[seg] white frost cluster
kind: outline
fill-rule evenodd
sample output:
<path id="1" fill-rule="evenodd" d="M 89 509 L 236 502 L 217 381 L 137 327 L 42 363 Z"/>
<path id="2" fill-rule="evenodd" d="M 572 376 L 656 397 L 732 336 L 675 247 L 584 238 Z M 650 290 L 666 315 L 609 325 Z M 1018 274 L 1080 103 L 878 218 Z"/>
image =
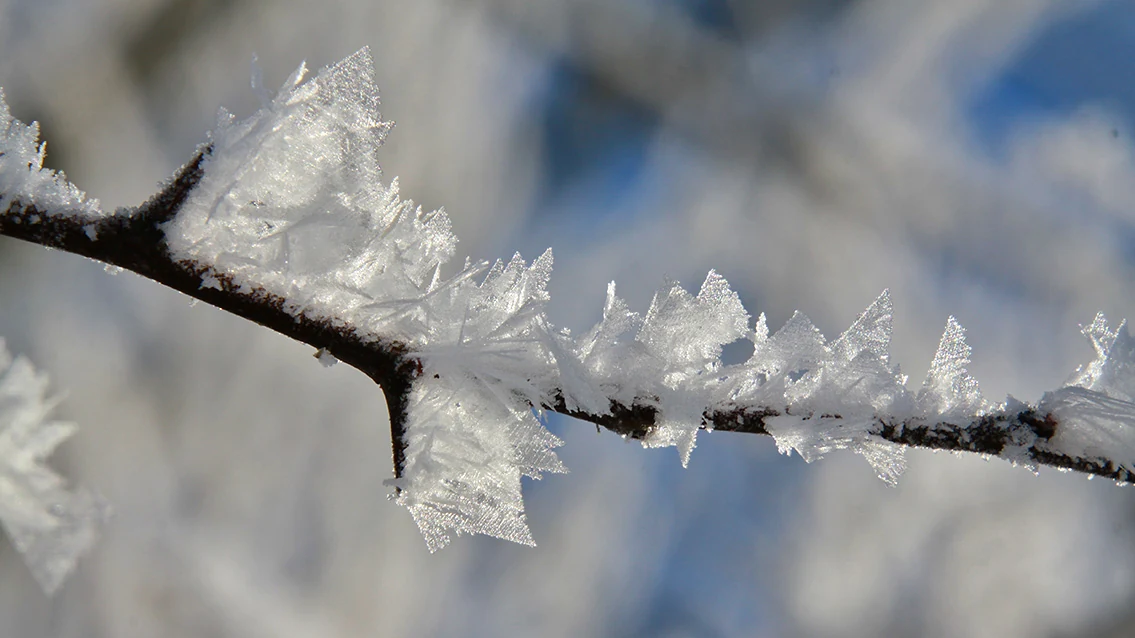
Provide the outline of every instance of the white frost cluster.
<path id="1" fill-rule="evenodd" d="M 534 545 L 526 522 L 521 491 L 521 475 L 539 479 L 542 472 L 566 472 L 552 448 L 562 445 L 536 418 L 531 409 L 548 400 L 547 388 L 555 387 L 554 360 L 543 318 L 552 259 L 550 250 L 528 267 L 518 254 L 507 265 L 497 262 L 479 285 L 471 280 L 478 271 L 465 268 L 461 281 L 435 291 L 425 290 L 418 302 L 429 310 L 429 340 L 421 345 L 422 376 L 414 383 L 406 427 L 406 461 L 402 478 L 393 483 L 399 488 L 399 501 L 408 507 L 433 552 L 449 543 L 448 531 L 486 534 L 524 544 Z"/>
<path id="2" fill-rule="evenodd" d="M 876 414 L 912 415 L 915 407 L 905 388 L 905 378 L 889 364 L 889 349 L 892 320 L 892 307 L 889 293 L 885 290 L 841 336 L 829 344 L 807 317 L 798 312 L 776 333 L 766 339 L 758 339 L 753 356 L 746 366 L 750 369 L 730 398 L 738 401 L 773 407 L 784 406 L 784 413 L 765 422 L 782 453 L 794 450 L 809 463 L 836 449 L 850 449 L 863 455 L 881 478 L 893 483 L 905 468 L 902 448 L 872 436 L 870 430 Z"/>
<path id="3" fill-rule="evenodd" d="M 782 414 L 767 423 L 780 448 L 812 460 L 833 449 L 851 449 L 864 455 L 884 478 L 891 481 L 903 470 L 902 450 L 871 435 L 875 414 L 960 419 L 988 409 L 965 367 L 969 358 L 960 327 L 951 319 L 927 380 L 917 397 L 905 389 L 905 378 L 888 363 L 892 305 L 885 291 L 843 336 L 829 343 L 801 313 L 770 337 L 762 316 L 754 327 L 739 299 L 722 276 L 711 271 L 696 296 L 670 281 L 657 292 L 645 317 L 631 311 L 610 286 L 601 322 L 578 337 L 552 327 L 545 316 L 551 252 L 528 264 L 518 255 L 506 264 L 467 263 L 451 275 L 443 270 L 457 244 L 444 211 L 426 212 L 399 197 L 397 181 L 384 185 L 376 154 L 390 126 L 380 118 L 369 52 L 365 49 L 305 81 L 302 65 L 274 98 L 262 91 L 262 109 L 241 122 L 222 110 L 203 179 L 177 218 L 166 229 L 173 255 L 208 265 L 240 286 L 260 288 L 286 299 L 291 313 L 339 321 L 374 339 L 395 339 L 412 348 L 423 369 L 412 390 L 404 440 L 406 453 L 403 475 L 394 482 L 398 501 L 408 507 L 432 551 L 444 546 L 452 533 L 481 533 L 530 545 L 521 491 L 521 478 L 566 471 L 553 451 L 561 442 L 544 428 L 533 411 L 562 401 L 567 409 L 607 415 L 612 401 L 655 407 L 659 420 L 644 445 L 677 447 L 686 465 L 708 406 L 731 403 L 769 406 Z M 754 342 L 754 356 L 744 365 L 722 366 L 722 346 L 747 337 Z"/>
<path id="4" fill-rule="evenodd" d="M 1128 332 L 1125 320 L 1115 330 L 1111 330 L 1102 312 L 1083 331 L 1096 352 L 1096 358 L 1088 364 L 1079 368 L 1063 388 L 1045 394 L 1038 407 L 1039 411 L 1054 414 L 1060 424 L 1055 436 L 1045 444 L 1050 450 L 1073 457 L 1110 459 L 1129 471 L 1135 472 L 1135 342 Z"/>
<path id="5" fill-rule="evenodd" d="M 100 500 L 87 490 L 67 491 L 64 480 L 44 463 L 56 446 L 75 432 L 73 423 L 50 420 L 49 415 L 55 404 L 47 396 L 47 378 L 35 372 L 29 361 L 22 357 L 13 360 L 0 340 L 0 520 L 12 543 L 21 553 L 35 578 L 47 593 L 53 593 L 70 573 L 79 558 L 93 543 L 107 511 Z"/>
<path id="6" fill-rule="evenodd" d="M 533 415 L 532 406 L 546 402 L 548 389 L 556 384 L 556 341 L 545 325 L 544 312 L 552 258 L 550 251 L 529 265 L 518 255 L 506 264 L 467 263 L 454 274 L 444 274 L 441 267 L 454 255 L 456 242 L 445 211 L 427 212 L 399 197 L 397 181 L 384 185 L 376 154 L 390 126 L 380 118 L 370 54 L 364 49 L 305 82 L 303 65 L 255 115 L 238 123 L 222 110 L 204 177 L 177 218 L 166 227 L 172 254 L 208 265 L 242 286 L 262 289 L 288 300 L 289 312 L 341 322 L 374 339 L 395 339 L 413 348 L 424 369 L 410 396 L 404 474 L 397 482 L 398 500 L 409 508 L 433 551 L 448 543 L 448 531 L 487 534 L 530 545 L 519 479 L 565 470 L 552 450 L 561 443 Z"/>
<path id="7" fill-rule="evenodd" d="M 47 144 L 39 142 L 39 128 L 37 123 L 26 125 L 12 117 L 0 90 L 0 215 L 4 214 L 15 200 L 27 203 L 33 202 L 41 212 L 48 215 L 64 213 L 70 215 L 95 216 L 101 213 L 97 200 L 87 199 L 84 193 L 68 181 L 64 175 L 43 167 Z"/>
<path id="8" fill-rule="evenodd" d="M 747 335 L 749 315 L 723 277 L 711 270 L 696 297 L 674 282 L 668 282 L 656 293 L 645 318 L 629 311 L 625 303 L 616 296 L 613 282 L 609 287 L 602 321 L 580 339 L 573 356 L 582 366 L 571 365 L 570 381 L 566 385 L 574 402 L 592 413 L 605 414 L 609 412 L 609 397 L 629 406 L 637 400 L 658 407 L 661 418 L 656 429 L 644 443 L 649 447 L 678 446 L 683 465 L 687 464 L 707 404 L 706 397 L 722 382 L 718 375 L 722 347 Z"/>
<path id="9" fill-rule="evenodd" d="M 702 418 L 707 407 L 727 405 L 767 407 L 779 413 L 764 421 L 782 453 L 796 452 L 809 462 L 837 449 L 849 449 L 865 456 L 882 479 L 893 483 L 905 467 L 902 448 L 876 437 L 877 415 L 889 415 L 899 420 L 918 416 L 930 421 L 967 421 L 988 409 L 967 369 L 969 351 L 960 326 L 951 317 L 928 376 L 916 397 L 905 388 L 906 378 L 888 361 L 893 311 L 888 291 L 884 291 L 839 338 L 829 343 L 806 316 L 798 312 L 771 337 L 762 314 L 750 330 L 747 313 L 722 277 L 711 271 L 696 300 L 675 284 L 667 284 L 656 296 L 642 325 L 610 289 L 603 321 L 581 341 L 578 353 L 604 394 L 627 404 L 635 400 L 655 404 L 661 415 L 661 425 L 644 443 L 649 446 L 677 445 L 686 464 L 698 429 L 711 427 Z M 724 367 L 720 361 L 721 346 L 747 336 L 754 342 L 754 353 L 745 364 Z"/>

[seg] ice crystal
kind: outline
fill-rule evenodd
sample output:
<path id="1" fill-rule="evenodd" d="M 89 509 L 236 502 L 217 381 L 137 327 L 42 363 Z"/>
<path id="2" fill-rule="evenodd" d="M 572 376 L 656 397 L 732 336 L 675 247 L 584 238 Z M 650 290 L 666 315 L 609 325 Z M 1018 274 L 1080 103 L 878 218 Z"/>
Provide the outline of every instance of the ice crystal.
<path id="1" fill-rule="evenodd" d="M 833 352 L 847 361 L 855 360 L 861 353 L 865 353 L 877 359 L 885 366 L 889 361 L 889 351 L 893 320 L 893 308 L 889 290 L 884 290 L 880 295 L 831 346 Z"/>
<path id="2" fill-rule="evenodd" d="M 710 271 L 697 296 L 693 297 L 677 283 L 670 283 L 656 293 L 636 340 L 642 347 L 644 356 L 635 372 L 640 389 L 649 378 L 662 381 L 655 389 L 661 420 L 645 442 L 650 447 L 678 446 L 683 466 L 687 465 L 696 441 L 697 430 L 701 427 L 707 389 L 718 382 L 714 374 L 719 369 L 722 347 L 744 336 L 748 331 L 748 316 L 736 294 L 718 273 Z"/>
<path id="3" fill-rule="evenodd" d="M 715 373 L 719 370 L 722 347 L 747 335 L 749 318 L 736 294 L 721 275 L 711 270 L 695 297 L 676 282 L 667 282 L 655 295 L 644 319 L 629 311 L 624 301 L 616 297 L 614 283 L 609 286 L 602 320 L 579 340 L 575 353 L 592 382 L 575 382 L 575 387 L 588 387 L 627 405 L 638 402 L 655 406 L 662 418 L 643 443 L 649 447 L 677 446 L 683 465 L 688 463 L 698 429 L 702 428 L 706 397 L 722 381 Z M 606 414 L 608 407 L 600 402 L 598 414 Z"/>
<path id="4" fill-rule="evenodd" d="M 1079 368 L 1067 384 L 1081 387 L 1103 393 L 1110 397 L 1127 401 L 1135 401 L 1135 342 L 1129 334 L 1126 320 L 1122 321 L 1115 330 L 1111 330 L 1103 313 L 1098 313 L 1090 325 L 1082 329 L 1083 334 L 1087 337 L 1097 357 L 1088 364 Z"/>
<path id="5" fill-rule="evenodd" d="M 965 341 L 964 330 L 954 317 L 950 316 L 924 384 L 918 394 L 918 404 L 924 414 L 954 416 L 961 418 L 969 417 L 981 412 L 985 406 L 977 381 L 966 371 L 971 351 Z"/>
<path id="6" fill-rule="evenodd" d="M 562 444 L 533 416 L 532 409 L 548 400 L 545 388 L 554 385 L 554 360 L 542 320 L 552 258 L 550 250 L 528 266 L 518 254 L 506 265 L 498 262 L 479 285 L 467 280 L 430 302 L 438 317 L 452 317 L 452 322 L 434 322 L 427 342 L 418 353 L 424 369 L 412 392 L 405 439 L 407 460 L 402 478 L 394 483 L 399 489 L 398 501 L 410 509 L 432 552 L 449 543 L 448 529 L 460 533 L 481 533 L 525 544 L 534 544 L 526 524 L 520 484 L 521 476 L 540 478 L 542 472 L 566 472 L 552 449 Z"/>

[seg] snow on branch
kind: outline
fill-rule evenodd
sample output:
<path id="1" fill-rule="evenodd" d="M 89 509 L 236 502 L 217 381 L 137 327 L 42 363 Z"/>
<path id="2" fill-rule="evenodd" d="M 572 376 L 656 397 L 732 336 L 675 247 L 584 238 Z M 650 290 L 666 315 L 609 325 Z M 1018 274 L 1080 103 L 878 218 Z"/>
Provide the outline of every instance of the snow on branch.
<path id="1" fill-rule="evenodd" d="M 810 461 L 841 448 L 863 455 L 882 479 L 893 483 L 904 469 L 903 449 L 912 446 L 994 455 L 1030 468 L 1047 465 L 1131 482 L 1135 464 L 1135 346 L 1124 325 L 1112 330 L 1101 315 L 1084 332 L 1096 349 L 1096 359 L 1034 405 L 1014 400 L 990 404 L 966 369 L 970 354 L 961 325 L 951 316 L 925 381 L 913 390 L 889 359 L 892 301 L 885 290 L 841 336 L 830 342 L 799 312 L 771 336 L 762 315 L 754 322 L 724 278 L 711 270 L 696 295 L 672 281 L 661 286 L 644 316 L 632 311 L 610 284 L 600 323 L 578 336 L 555 327 L 545 313 L 553 255 L 450 266 L 457 242 L 445 211 L 425 211 L 400 195 L 397 180 L 384 181 L 376 155 L 390 127 L 380 116 L 370 53 L 365 49 L 307 79 L 302 64 L 275 96 L 262 91 L 262 108 L 242 121 L 223 111 L 209 140 L 152 200 L 137 208 L 105 213 L 61 177 L 41 169 L 43 151 L 32 128 L 14 121 L 0 105 L 0 234 L 62 249 L 128 269 L 317 348 L 322 361 L 344 361 L 381 384 L 388 402 L 392 433 L 395 499 L 409 509 L 432 552 L 448 544 L 451 534 L 478 533 L 531 545 L 521 491 L 521 478 L 566 471 L 554 451 L 561 443 L 536 417 L 545 410 L 582 418 L 651 447 L 675 446 L 686 465 L 702 429 L 772 435 L 779 449 Z M 722 346 L 744 339 L 753 341 L 753 356 L 743 364 L 723 365 Z"/>

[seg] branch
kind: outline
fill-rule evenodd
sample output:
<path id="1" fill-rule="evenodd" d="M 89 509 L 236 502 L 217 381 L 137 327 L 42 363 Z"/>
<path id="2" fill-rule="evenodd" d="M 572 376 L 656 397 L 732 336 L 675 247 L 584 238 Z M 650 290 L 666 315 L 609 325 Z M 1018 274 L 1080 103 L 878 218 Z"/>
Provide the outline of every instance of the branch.
<path id="1" fill-rule="evenodd" d="M 1135 483 L 1135 473 L 1106 458 L 1080 458 L 1054 451 L 1046 445 L 1056 434 L 1061 423 L 1052 413 L 1041 413 L 1028 406 L 1012 412 L 1000 411 L 978 417 L 966 423 L 935 422 L 919 417 L 898 420 L 875 414 L 871 419 L 870 434 L 888 442 L 907 447 L 956 452 L 964 452 L 1000 457 L 1023 440 L 1036 441 L 1022 450 L 1013 450 L 1012 461 L 1032 466 L 1046 466 L 1109 478 L 1124 483 Z M 639 440 L 647 439 L 657 424 L 658 410 L 648 403 L 636 403 L 629 406 L 612 401 L 609 415 L 592 414 L 567 408 L 561 396 L 559 401 L 541 407 L 547 410 L 593 423 L 624 437 Z M 706 409 L 702 416 L 701 430 L 772 435 L 765 425 L 767 419 L 791 414 L 789 409 L 757 405 L 727 404 Z M 844 418 L 839 415 L 820 415 L 821 419 L 838 424 Z"/>
<path id="2" fill-rule="evenodd" d="M 610 284 L 602 321 L 579 337 L 555 329 L 544 315 L 552 260 L 550 251 L 528 264 L 519 255 L 494 265 L 468 262 L 450 277 L 441 275 L 457 244 L 444 211 L 425 212 L 399 196 L 397 181 L 384 185 L 375 154 L 390 126 L 379 118 L 370 54 L 364 49 L 305 83 L 302 65 L 276 96 L 245 122 L 223 115 L 209 142 L 148 203 L 106 214 L 60 176 L 41 169 L 43 154 L 34 129 L 13 121 L 0 99 L 0 234 L 94 259 L 128 270 L 299 341 L 362 371 L 384 389 L 390 416 L 396 495 L 416 519 L 431 551 L 449 542 L 448 531 L 488 534 L 531 545 L 521 494 L 521 477 L 566 471 L 552 450 L 562 442 L 545 430 L 533 411 L 551 411 L 579 418 L 652 447 L 677 446 L 685 465 L 700 429 L 771 435 L 781 451 L 796 451 L 808 462 L 838 448 L 863 454 L 883 479 L 893 482 L 904 467 L 902 448 L 917 447 L 992 455 L 1026 466 L 1044 465 L 1132 482 L 1135 466 L 1135 344 L 1123 324 L 1113 332 L 1101 315 L 1085 330 L 1098 356 L 1069 383 L 1030 406 L 1012 399 L 991 406 L 966 371 L 970 352 L 961 327 L 951 316 L 926 380 L 916 394 L 888 360 L 892 313 L 888 292 L 880 295 L 842 336 L 830 342 L 799 312 L 770 337 L 762 314 L 754 328 L 739 298 L 722 277 L 711 270 L 696 297 L 672 281 L 658 290 L 645 317 L 630 311 Z M 748 337 L 755 354 L 742 366 L 721 363 L 722 346 Z"/>
<path id="3" fill-rule="evenodd" d="M 285 309 L 288 301 L 261 288 L 235 284 L 231 278 L 207 265 L 188 260 L 176 261 L 169 254 L 162 225 L 176 217 L 178 210 L 202 177 L 202 163 L 211 150 L 206 146 L 154 197 L 135 209 L 123 209 L 92 225 L 77 215 L 50 215 L 16 199 L 0 217 L 0 234 L 83 256 L 136 273 L 199 300 L 320 350 L 361 371 L 384 389 L 390 415 L 395 477 L 400 478 L 405 467 L 405 435 L 407 402 L 413 384 L 423 366 L 412 349 L 397 340 L 372 340 L 340 321 L 292 314 Z M 869 434 L 902 446 L 998 456 L 1024 437 L 1035 441 L 1013 460 L 1107 477 L 1121 482 L 1133 482 L 1133 472 L 1106 458 L 1077 458 L 1048 449 L 1045 444 L 1057 433 L 1061 423 L 1052 413 L 1040 414 L 1035 408 L 1025 407 L 1014 412 L 1000 412 L 980 416 L 967 423 L 929 422 L 917 416 L 901 420 L 876 415 Z M 539 405 L 542 409 L 587 421 L 626 438 L 645 440 L 654 432 L 659 419 L 658 408 L 645 400 L 628 404 L 611 399 L 608 415 L 567 408 L 562 388 L 553 390 L 557 400 Z M 787 407 L 726 403 L 703 410 L 701 429 L 771 436 L 765 425 L 767 419 L 791 414 Z M 840 415 L 821 415 L 827 421 L 842 421 Z"/>

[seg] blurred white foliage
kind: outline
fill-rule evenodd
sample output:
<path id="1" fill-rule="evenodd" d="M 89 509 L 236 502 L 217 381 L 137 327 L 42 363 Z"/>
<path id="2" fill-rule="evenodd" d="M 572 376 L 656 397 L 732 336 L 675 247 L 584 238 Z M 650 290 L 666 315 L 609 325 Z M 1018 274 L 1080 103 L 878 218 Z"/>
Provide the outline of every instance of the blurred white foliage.
<path id="1" fill-rule="evenodd" d="M 1131 149 L 1100 126 L 1093 146 L 1061 116 L 1047 122 L 1062 138 L 1021 135 L 1013 161 L 1016 183 L 965 142 L 964 90 L 938 89 L 943 66 L 967 53 L 977 64 L 948 78 L 997 75 L 1042 28 L 1030 15 L 1072 12 L 1084 2 L 861 2 L 875 12 L 840 33 L 849 44 L 882 51 L 866 86 L 874 128 L 834 131 L 804 111 L 806 143 L 819 151 L 804 162 L 820 179 L 794 180 L 780 172 L 736 170 L 681 149 L 682 191 L 616 233 L 568 232 L 591 217 L 542 215 L 517 235 L 514 223 L 541 164 L 510 86 L 532 86 L 541 60 L 492 14 L 442 3 L 334 2 L 255 3 L 239 20 L 226 19 L 175 56 L 160 92 L 171 97 L 159 113 L 177 129 L 153 136 L 141 92 L 123 80 L 122 30 L 160 2 L 7 2 L 48 16 L 36 20 L 0 19 L 1 82 L 24 108 L 47 109 L 53 143 L 67 144 L 69 170 L 105 202 L 136 203 L 200 136 L 198 114 L 239 101 L 232 88 L 247 84 L 241 61 L 255 48 L 267 60 L 286 60 L 303 41 L 307 56 L 330 62 L 366 40 L 380 44 L 380 81 L 400 122 L 383 167 L 401 176 L 404 190 L 460 209 L 461 250 L 493 256 L 528 240 L 542 249 L 554 235 L 558 270 L 552 316 L 574 326 L 593 321 L 600 301 L 580 303 L 614 277 L 635 310 L 644 311 L 660 271 L 694 282 L 712 266 L 770 309 L 801 307 L 826 331 L 842 327 L 872 294 L 889 285 L 905 311 L 896 317 L 895 361 L 921 364 L 932 356 L 946 314 L 957 313 L 979 344 L 976 366 L 985 388 L 1037 396 L 1081 359 L 1080 346 L 1062 328 L 1090 318 L 1101 305 L 1129 317 L 1131 270 L 1122 257 L 1123 244 L 1096 239 L 1097 199 L 1131 191 L 1130 169 L 1100 172 L 1101 150 Z M 1099 624 L 1110 608 L 1127 609 L 1129 590 L 1101 577 L 1094 567 L 1129 568 L 1130 536 L 1123 531 L 1127 490 L 1046 471 L 1038 478 L 978 459 L 916 453 L 899 490 L 877 489 L 855 459 L 830 458 L 819 466 L 775 475 L 778 491 L 808 486 L 786 514 L 812 507 L 808 493 L 841 490 L 815 507 L 834 514 L 788 527 L 783 514 L 735 506 L 720 495 L 761 493 L 749 483 L 716 483 L 712 495 L 655 508 L 643 494 L 614 499 L 611 492 L 631 478 L 672 499 L 671 484 L 634 468 L 658 460 L 570 429 L 575 478 L 554 483 L 556 523 L 542 523 L 541 548 L 462 563 L 472 544 L 434 561 L 403 545 L 401 512 L 380 508 L 360 525 L 374 481 L 347 481 L 320 497 L 347 506 L 321 514 L 322 523 L 351 527 L 360 545 L 334 541 L 358 576 L 346 587 L 332 575 L 303 602 L 321 607 L 346 635 L 367 634 L 379 621 L 389 634 L 446 635 L 438 623 L 467 623 L 472 609 L 499 635 L 592 635 L 625 618 L 655 621 L 674 607 L 656 600 L 657 564 L 685 556 L 673 581 L 699 584 L 708 571 L 725 597 L 697 589 L 724 609 L 739 601 L 775 600 L 757 612 L 774 620 L 830 618 L 833 636 L 887 636 L 887 621 L 912 610 L 939 610 L 905 635 L 1029 636 Z M 196 575 L 197 557 L 171 568 L 161 560 L 134 560 L 132 536 L 119 558 L 88 564 L 98 584 L 54 605 L 50 632 L 32 624 L 37 609 L 7 595 L 9 635 L 139 635 L 328 636 L 291 620 L 311 610 L 279 591 L 289 580 L 267 577 L 247 589 L 276 605 L 261 608 Z M 214 333 L 200 327 L 205 309 L 184 313 L 184 301 L 140 283 L 129 288 L 167 312 L 162 330 L 206 353 L 229 343 L 230 359 L 274 380 L 252 388 L 275 399 L 270 411 L 210 401 L 189 403 L 178 423 L 201 442 L 195 458 L 178 449 L 184 473 L 225 465 L 206 486 L 220 496 L 289 483 L 236 451 L 259 419 L 267 435 L 275 416 L 290 434 L 272 439 L 273 451 L 311 449 L 309 405 L 330 402 L 308 379 L 334 378 L 297 354 L 238 357 L 245 334 L 226 322 Z M 713 561 L 691 561 L 689 543 L 673 543 L 670 556 L 650 553 L 672 524 L 739 526 L 755 514 L 806 546 L 806 559 L 723 579 Z M 51 276 L 76 260 L 44 254 L 43 268 L 3 293 L 10 309 L 28 296 L 50 294 L 61 317 L 122 316 L 138 309 L 95 304 Z M 227 511 L 220 524 L 244 545 L 213 548 L 215 562 L 234 572 L 295 551 L 285 541 L 299 524 L 283 525 L 266 549 L 260 530 Z M 36 333 L 46 363 L 79 380 L 112 338 L 84 323 L 64 345 L 44 327 Z M 771 83 L 809 81 L 799 67 L 812 62 L 826 81 L 830 67 L 816 62 L 831 41 L 800 37 L 804 17 L 780 40 L 787 51 L 761 68 L 762 98 Z M 119 438 L 168 428 L 145 415 L 131 417 L 115 399 L 82 401 L 83 410 L 111 410 L 92 444 L 125 456 Z M 946 284 L 937 266 L 938 250 L 984 237 L 1000 250 L 975 249 L 980 278 Z M 1051 202 L 1051 187 L 1068 175 L 1081 176 L 1087 206 L 1058 206 L 1064 228 L 1046 228 L 1024 200 Z M 146 590 L 191 586 L 218 606 L 156 605 L 123 575 L 143 573 Z M 139 389 L 159 371 L 139 364 L 104 382 L 135 401 L 158 401 L 164 393 Z M 180 356 L 160 371 L 173 384 L 215 376 L 218 365 Z M 154 488 L 153 467 L 102 458 L 138 492 Z M 711 554 L 741 565 L 755 553 L 743 541 L 714 543 Z M 722 456 L 761 459 L 767 442 L 718 438 L 718 446 L 740 443 Z M 856 49 L 838 52 L 840 87 L 855 83 Z M 941 162 L 957 155 L 978 178 L 959 184 Z M 336 451 L 335 475 L 365 462 L 349 445 Z M 1007 273 L 1027 282 L 1025 298 L 1004 294 L 996 278 Z M 757 553 L 782 556 L 785 543 L 761 535 L 750 539 Z M 238 395 L 257 381 L 243 369 L 223 386 Z M 795 578 L 806 609 L 784 604 L 787 577 Z M 647 515 L 619 535 L 607 529 L 630 511 Z M 904 110 L 879 108 L 890 94 L 923 101 Z M 944 557 L 934 550 L 953 534 L 971 543 Z M 930 229 L 919 241 L 888 231 L 913 225 Z M 753 636 L 754 627 L 736 620 L 722 635 Z M 127 352 L 152 352 L 150 341 L 126 337 Z M 162 528 L 163 536 L 200 521 L 182 517 Z M 1116 210 L 1129 217 L 1135 197 L 1115 197 Z M 909 157 L 891 153 L 902 140 L 919 143 Z M 955 18 L 981 4 L 993 10 L 966 21 Z M 827 259 L 805 259 L 809 246 L 827 246 Z M 824 105 L 842 116 L 850 109 L 824 95 Z M 974 182 L 997 184 L 996 194 L 974 193 Z M 572 529 L 579 519 L 595 523 L 585 536 Z M 383 592 L 359 605 L 356 590 Z M 959 128 L 935 126 L 942 110 Z M 112 291 L 132 284 L 128 276 L 106 284 Z M 138 527 L 124 515 L 121 538 Z M 445 596 L 461 603 L 431 612 Z M 911 82 L 891 82 L 895 65 Z M 699 453 L 694 472 L 710 471 Z M 985 519 L 972 508 L 987 499 Z M 1009 42 L 1002 54 L 987 42 Z M 903 544 L 919 548 L 893 558 Z M 699 484 L 687 475 L 678 490 Z M 156 495 L 153 508 L 173 501 Z M 138 519 L 161 518 L 152 508 Z M 344 437 L 319 434 L 340 446 Z M 277 345 L 270 334 L 253 341 Z M 355 404 L 338 394 L 335 406 Z"/>
<path id="2" fill-rule="evenodd" d="M 45 460 L 60 443 L 75 433 L 76 427 L 73 423 L 51 420 L 49 416 L 57 402 L 47 396 L 48 378 L 38 373 L 25 357 L 13 359 L 0 339 L 0 521 L 15 547 L 20 551 L 33 575 L 47 593 L 55 592 L 71 572 L 80 556 L 88 550 L 96 538 L 97 528 L 107 512 L 98 498 L 85 489 L 67 490 L 64 479 L 46 465 Z"/>

